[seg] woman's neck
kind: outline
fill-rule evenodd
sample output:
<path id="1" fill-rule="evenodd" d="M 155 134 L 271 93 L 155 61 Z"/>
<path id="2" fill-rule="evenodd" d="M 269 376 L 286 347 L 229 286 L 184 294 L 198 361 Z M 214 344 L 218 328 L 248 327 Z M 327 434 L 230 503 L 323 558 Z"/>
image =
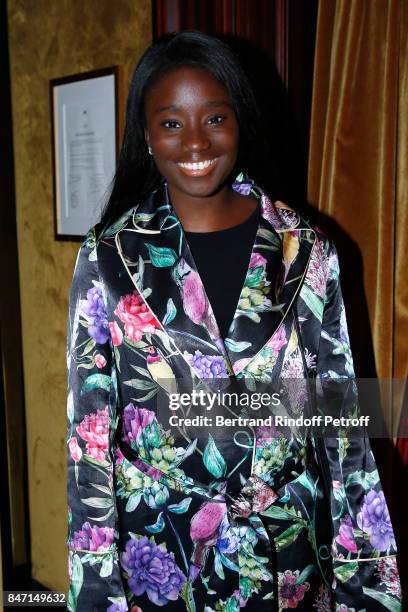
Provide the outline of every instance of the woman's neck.
<path id="1" fill-rule="evenodd" d="M 169 192 L 173 207 L 185 231 L 196 232 L 211 232 L 229 228 L 239 224 L 246 220 L 252 213 L 258 204 L 254 197 L 246 196 L 242 196 L 229 187 L 226 187 L 219 192 L 211 196 L 203 197 L 195 197 L 186 195 L 179 192 L 175 191 L 169 185 Z"/>

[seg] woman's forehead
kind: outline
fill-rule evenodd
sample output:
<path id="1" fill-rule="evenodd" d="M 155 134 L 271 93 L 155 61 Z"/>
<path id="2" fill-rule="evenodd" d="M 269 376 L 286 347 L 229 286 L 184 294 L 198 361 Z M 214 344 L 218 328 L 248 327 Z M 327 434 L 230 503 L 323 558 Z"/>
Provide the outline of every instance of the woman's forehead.
<path id="1" fill-rule="evenodd" d="M 214 107 L 232 103 L 230 97 L 225 86 L 217 80 L 215 76 L 208 70 L 204 68 L 187 66 L 180 66 L 168 72 L 160 74 L 146 92 L 145 103 L 150 106 L 153 106 L 155 111 L 159 110 L 173 110 L 166 107 L 171 106 L 183 106 L 198 100 L 203 100 L 203 104 L 209 107 Z"/>

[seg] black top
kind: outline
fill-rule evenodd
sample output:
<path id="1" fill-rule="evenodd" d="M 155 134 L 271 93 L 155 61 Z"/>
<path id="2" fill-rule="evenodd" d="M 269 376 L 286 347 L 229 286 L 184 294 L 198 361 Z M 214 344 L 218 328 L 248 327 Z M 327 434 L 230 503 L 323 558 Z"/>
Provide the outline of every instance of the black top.
<path id="1" fill-rule="evenodd" d="M 223 230 L 208 232 L 185 232 L 186 238 L 215 316 L 222 338 L 226 337 L 236 309 L 241 291 L 244 283 L 259 222 L 260 210 L 259 204 L 248 219 L 238 225 Z"/>

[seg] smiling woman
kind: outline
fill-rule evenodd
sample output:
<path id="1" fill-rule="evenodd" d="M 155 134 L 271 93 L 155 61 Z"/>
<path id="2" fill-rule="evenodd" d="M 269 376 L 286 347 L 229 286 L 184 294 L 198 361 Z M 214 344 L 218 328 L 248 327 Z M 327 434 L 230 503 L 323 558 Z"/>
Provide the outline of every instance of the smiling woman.
<path id="1" fill-rule="evenodd" d="M 129 92 L 124 139 L 110 198 L 101 222 L 90 230 L 79 252 L 71 289 L 67 347 L 68 393 L 69 609 L 145 612 L 159 608 L 192 612 L 237 612 L 242 608 L 262 610 L 399 610 L 400 593 L 394 533 L 372 452 L 365 436 L 317 438 L 296 424 L 310 414 L 307 384 L 318 376 L 322 385 L 354 378 L 336 251 L 331 241 L 294 210 L 264 192 L 261 182 L 265 153 L 256 103 L 247 79 L 234 55 L 223 42 L 198 32 L 183 32 L 164 38 L 147 50 L 135 71 Z M 257 388 L 269 392 L 268 419 L 259 425 L 248 398 L 257 399 Z M 350 384 L 334 417 L 356 416 L 355 384 Z M 182 397 L 175 420 L 172 399 Z M 232 407 L 224 396 L 239 398 Z"/>
<path id="2" fill-rule="evenodd" d="M 145 138 L 151 148 L 156 166 L 162 176 L 166 177 L 172 202 L 183 226 L 190 230 L 204 231 L 221 228 L 211 226 L 228 212 L 233 215 L 229 220 L 229 225 L 233 225 L 251 203 L 227 186 L 227 181 L 236 164 L 239 144 L 239 125 L 227 90 L 209 71 L 190 67 L 183 67 L 174 70 L 158 79 L 148 90 L 145 101 L 145 113 L 146 119 Z M 190 215 L 194 208 L 193 219 Z"/>

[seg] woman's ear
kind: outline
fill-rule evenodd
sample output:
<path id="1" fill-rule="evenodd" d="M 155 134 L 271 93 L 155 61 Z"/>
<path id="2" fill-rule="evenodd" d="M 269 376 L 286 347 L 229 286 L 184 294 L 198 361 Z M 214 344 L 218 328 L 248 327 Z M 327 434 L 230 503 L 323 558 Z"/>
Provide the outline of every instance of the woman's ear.
<path id="1" fill-rule="evenodd" d="M 147 128 L 144 128 L 144 135 L 147 145 L 149 145 L 149 137 Z"/>

